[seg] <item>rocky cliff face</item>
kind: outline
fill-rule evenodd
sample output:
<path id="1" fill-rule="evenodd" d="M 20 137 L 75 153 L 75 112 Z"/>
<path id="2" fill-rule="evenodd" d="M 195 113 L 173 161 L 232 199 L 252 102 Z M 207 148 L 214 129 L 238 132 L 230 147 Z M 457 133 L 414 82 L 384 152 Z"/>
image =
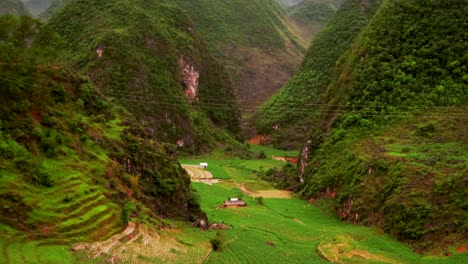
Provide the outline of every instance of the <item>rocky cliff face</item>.
<path id="1" fill-rule="evenodd" d="M 197 100 L 198 94 L 199 84 L 200 72 L 195 69 L 194 65 L 191 64 L 185 61 L 183 57 L 182 56 L 179 60 L 179 65 L 182 75 L 182 79 L 185 89 L 185 96 L 191 100 L 192 102 Z"/>

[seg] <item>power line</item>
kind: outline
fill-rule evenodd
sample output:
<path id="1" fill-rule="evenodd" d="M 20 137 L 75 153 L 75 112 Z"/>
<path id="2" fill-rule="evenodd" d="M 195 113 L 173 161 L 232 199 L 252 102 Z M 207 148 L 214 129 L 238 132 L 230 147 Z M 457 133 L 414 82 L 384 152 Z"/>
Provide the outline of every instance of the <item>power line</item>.
<path id="1" fill-rule="evenodd" d="M 159 102 L 168 103 L 186 103 L 190 101 L 184 96 L 180 96 L 156 94 L 146 94 L 134 93 L 122 92 L 118 95 L 126 95 L 140 97 L 146 97 L 143 99 L 148 99 L 153 98 L 158 99 Z M 283 107 L 295 106 L 308 107 L 342 107 L 349 110 L 354 108 L 361 107 L 369 108 L 374 109 L 381 109 L 384 107 L 378 106 L 373 106 L 365 105 L 367 106 L 351 105 L 332 105 L 320 103 L 308 103 L 302 104 L 294 102 L 290 102 L 288 103 L 273 103 L 273 106 L 280 108 Z M 224 106 L 227 104 L 237 104 L 240 109 L 244 109 L 251 110 L 247 107 L 258 109 L 257 105 L 239 102 L 235 100 L 218 99 L 202 98 L 198 103 L 210 106 Z M 444 109 L 453 110 L 453 107 L 443 106 L 408 106 L 404 107 L 399 107 L 396 109 L 419 109 L 423 110 L 434 109 Z M 101 93 L 115 97 L 115 93 L 105 92 Z M 126 98 L 118 98 L 116 99 L 127 100 Z"/>
<path id="2" fill-rule="evenodd" d="M 317 109 L 312 110 L 308 109 L 290 109 L 288 110 L 275 110 L 268 112 L 274 114 L 298 114 L 313 115 L 336 114 L 341 114 L 350 113 L 359 114 L 364 117 L 369 116 L 399 116 L 406 117 L 415 114 L 414 112 L 410 112 L 396 111 L 385 113 L 370 113 L 366 110 L 349 110 Z M 467 112 L 432 112 L 427 114 L 415 113 L 419 116 L 445 116 L 449 115 L 457 117 L 463 117 L 467 116 Z M 135 102 L 154 105 L 159 105 L 172 106 L 176 107 L 181 105 L 173 102 L 159 102 L 138 100 L 132 99 L 122 98 L 122 100 L 129 102 Z M 214 110 L 233 110 L 232 108 L 224 106 L 216 105 L 195 105 L 194 107 L 196 108 Z M 256 110 L 252 108 L 242 108 L 241 106 L 240 110 L 246 110 L 250 111 L 255 112 Z"/>

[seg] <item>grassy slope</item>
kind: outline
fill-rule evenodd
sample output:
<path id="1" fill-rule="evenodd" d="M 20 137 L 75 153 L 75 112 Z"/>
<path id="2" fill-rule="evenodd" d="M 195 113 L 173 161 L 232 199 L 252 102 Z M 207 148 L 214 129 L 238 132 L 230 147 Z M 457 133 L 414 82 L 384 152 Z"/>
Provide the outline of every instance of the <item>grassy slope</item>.
<path id="1" fill-rule="evenodd" d="M 74 259 L 69 250 L 69 244 L 80 241 L 94 241 L 104 239 L 121 230 L 128 220 L 143 221 L 150 225 L 161 225 L 160 216 L 182 219 L 203 217 L 203 214 L 190 198 L 189 179 L 165 146 L 148 138 L 134 117 L 108 100 L 88 81 L 56 64 L 54 47 L 56 36 L 46 31 L 41 31 L 40 23 L 28 17 L 2 16 L 0 20 L 2 30 L 0 45 L 0 85 L 0 184 L 0 225 L 1 263 L 70 263 Z M 40 39 L 48 39 L 48 46 L 39 45 Z"/>
<path id="2" fill-rule="evenodd" d="M 261 133 L 275 134 L 277 147 L 297 148 L 309 128 L 315 124 L 320 115 L 315 111 L 322 102 L 320 94 L 325 90 L 331 80 L 333 71 L 337 60 L 346 50 L 350 48 L 352 43 L 361 30 L 365 26 L 376 9 L 374 5 L 376 1 L 372 1 L 365 5 L 359 0 L 350 0 L 343 4 L 336 15 L 318 35 L 311 44 L 299 72 L 260 108 L 256 116 L 256 125 Z M 279 124 L 280 130 L 275 133 L 271 127 Z"/>
<path id="3" fill-rule="evenodd" d="M 328 189 L 337 194 L 336 205 L 343 218 L 370 224 L 376 224 L 387 232 L 411 244 L 415 250 L 421 251 L 446 249 L 448 245 L 465 243 L 468 230 L 465 198 L 467 187 L 467 130 L 466 107 L 468 96 L 466 88 L 467 83 L 466 52 L 466 31 L 457 29 L 466 27 L 464 16 L 467 7 L 456 0 L 442 3 L 411 1 L 389 1 L 385 2 L 349 52 L 339 60 L 337 71 L 331 85 L 327 89 L 324 97 L 329 105 L 322 121 L 323 127 L 312 135 L 313 143 L 303 194 L 307 197 L 320 195 Z M 441 34 L 448 38 L 439 38 Z"/>
<path id="4" fill-rule="evenodd" d="M 155 1 L 106 1 L 79 0 L 70 2 L 50 19 L 48 23 L 49 28 L 58 32 L 65 41 L 64 59 L 73 67 L 88 75 L 103 93 L 116 98 L 148 127 L 155 137 L 166 142 L 175 143 L 181 139 L 187 147 L 199 150 L 213 147 L 213 142 L 205 142 L 211 139 L 226 134 L 218 130 L 215 134 L 206 128 L 211 122 L 235 135 L 239 133 L 239 118 L 231 84 L 222 66 L 212 59 L 199 35 L 194 31 L 192 21 L 176 7 Z M 200 75 L 198 101 L 191 104 L 184 94 L 182 83 L 182 70 L 180 64 L 182 60 L 191 65 Z M 104 51 L 103 56 L 98 58 L 96 50 L 100 46 Z M 219 99 L 227 101 L 221 106 L 215 102 Z"/>

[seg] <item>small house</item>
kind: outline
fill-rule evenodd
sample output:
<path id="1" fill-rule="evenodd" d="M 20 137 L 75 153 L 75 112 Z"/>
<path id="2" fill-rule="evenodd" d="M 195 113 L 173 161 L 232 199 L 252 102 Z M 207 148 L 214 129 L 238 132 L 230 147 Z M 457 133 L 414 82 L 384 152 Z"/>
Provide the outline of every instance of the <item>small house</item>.
<path id="1" fill-rule="evenodd" d="M 242 199 L 238 198 L 229 198 L 228 200 L 224 202 L 223 206 L 226 207 L 240 207 L 247 206 L 247 205 Z"/>
<path id="2" fill-rule="evenodd" d="M 204 162 L 199 164 L 200 168 L 206 169 L 207 167 L 208 169 L 208 163 Z"/>

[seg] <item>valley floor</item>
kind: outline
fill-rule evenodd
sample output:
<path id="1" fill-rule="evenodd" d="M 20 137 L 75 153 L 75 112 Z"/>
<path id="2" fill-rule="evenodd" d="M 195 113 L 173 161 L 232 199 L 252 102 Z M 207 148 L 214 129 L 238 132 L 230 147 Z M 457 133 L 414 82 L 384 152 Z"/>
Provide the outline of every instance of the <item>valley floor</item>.
<path id="1" fill-rule="evenodd" d="M 345 223 L 307 202 L 293 197 L 291 193 L 274 189 L 269 183 L 258 178 L 256 172 L 276 167 L 281 168 L 285 163 L 277 160 L 273 160 L 271 156 L 291 156 L 297 153 L 287 153 L 253 145 L 252 150 L 265 152 L 267 159 L 244 160 L 239 158 L 218 160 L 215 156 L 181 160 L 181 164 L 196 165 L 203 161 L 209 164 L 208 172 L 192 173 L 195 178 L 209 178 L 213 176 L 218 182 L 206 182 L 196 179 L 192 184 L 198 195 L 203 210 L 207 213 L 210 223 L 216 223 L 224 228 L 204 231 L 180 222 L 167 221 L 165 229 L 157 229 L 137 224 L 130 223 L 126 229 L 104 241 L 86 244 L 64 245 L 40 244 L 25 236 L 15 236 L 14 232 L 0 225 L 0 263 L 190 263 L 325 263 L 329 262 L 352 263 L 468 263 L 468 253 L 457 254 L 454 248 L 452 257 L 421 256 L 412 252 L 408 247 L 375 229 Z M 240 198 L 247 203 L 247 207 L 229 208 L 221 208 L 221 204 L 230 197 Z M 213 251 L 209 240 L 216 237 L 225 242 L 220 252 Z"/>

